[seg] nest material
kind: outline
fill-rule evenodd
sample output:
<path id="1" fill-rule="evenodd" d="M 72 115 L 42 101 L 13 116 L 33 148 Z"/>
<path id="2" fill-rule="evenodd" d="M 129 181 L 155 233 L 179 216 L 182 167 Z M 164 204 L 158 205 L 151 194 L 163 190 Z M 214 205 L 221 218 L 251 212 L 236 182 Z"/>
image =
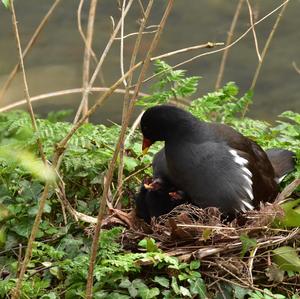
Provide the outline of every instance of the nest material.
<path id="1" fill-rule="evenodd" d="M 282 271 L 272 263 L 272 249 L 286 245 L 300 245 L 300 229 L 287 230 L 272 228 L 272 224 L 275 218 L 280 218 L 284 216 L 284 212 L 281 206 L 277 203 L 263 205 L 259 211 L 250 211 L 230 223 L 222 222 L 219 210 L 214 208 L 201 209 L 191 205 L 182 205 L 175 208 L 171 213 L 152 220 L 151 226 L 139 220 L 133 223 L 132 227 L 124 232 L 122 239 L 124 248 L 138 252 L 137 242 L 147 236 L 156 240 L 158 247 L 171 256 L 175 256 L 183 261 L 189 261 L 193 259 L 201 259 L 201 273 L 207 284 L 211 287 L 221 281 L 229 282 L 246 288 L 259 289 L 262 283 L 267 287 L 276 286 L 280 288 L 286 283 L 292 283 L 286 281 Z M 241 240 L 242 236 L 254 240 L 254 244 L 245 249 L 245 255 L 240 255 L 245 245 Z M 300 277 L 286 278 L 292 280 L 293 292 L 300 291 Z"/>
<path id="2" fill-rule="evenodd" d="M 273 224 L 275 219 L 279 219 L 285 215 L 284 211 L 280 204 L 288 199 L 296 188 L 300 185 L 300 179 L 296 179 L 280 193 L 274 203 L 261 206 L 259 210 L 250 211 L 241 215 L 232 222 L 224 222 L 218 209 L 214 208 L 201 209 L 191 205 L 182 205 L 175 208 L 168 214 L 152 220 L 151 226 L 136 217 L 134 211 L 129 213 L 116 209 L 111 209 L 112 213 L 102 224 L 102 228 L 109 228 L 117 224 L 121 224 L 127 227 L 124 231 L 121 239 L 124 249 L 136 252 L 140 250 L 137 245 L 140 240 L 146 237 L 155 239 L 157 246 L 171 256 L 175 256 L 182 261 L 197 259 L 201 261 L 201 274 L 209 289 L 216 286 L 220 289 L 219 282 L 225 282 L 249 289 L 258 290 L 264 293 L 264 288 L 275 288 L 275 291 L 282 291 L 291 295 L 300 292 L 300 275 L 287 276 L 273 261 L 273 249 L 282 246 L 292 246 L 300 249 L 300 227 L 288 230 L 279 228 L 274 228 Z"/>

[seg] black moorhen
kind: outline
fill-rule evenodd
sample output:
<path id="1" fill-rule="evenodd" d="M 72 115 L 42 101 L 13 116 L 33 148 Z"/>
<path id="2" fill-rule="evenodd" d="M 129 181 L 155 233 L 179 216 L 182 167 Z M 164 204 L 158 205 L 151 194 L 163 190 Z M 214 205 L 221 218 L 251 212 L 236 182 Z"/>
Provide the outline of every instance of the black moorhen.
<path id="1" fill-rule="evenodd" d="M 138 194 L 137 194 L 135 198 L 136 208 L 136 215 L 141 218 L 146 222 L 150 224 L 152 218 L 155 217 L 156 218 L 160 216 L 168 213 L 173 210 L 177 206 L 187 202 L 184 193 L 175 189 L 173 186 L 164 181 L 160 178 L 156 177 L 150 184 L 146 183 L 143 183 Z"/>
<path id="2" fill-rule="evenodd" d="M 200 121 L 190 113 L 176 107 L 167 105 L 160 105 L 148 109 L 141 118 L 141 128 L 143 135 L 143 152 L 155 141 L 165 141 L 165 152 L 157 157 L 159 167 L 155 170 L 163 179 L 184 192 L 193 204 L 202 208 L 213 206 L 219 208 L 224 215 L 230 216 L 259 207 L 259 202 L 273 201 L 278 192 L 278 183 L 281 177 L 294 169 L 293 153 L 285 150 L 269 150 L 269 156 L 258 144 L 239 133 L 227 125 L 215 123 L 208 123 Z"/>
<path id="3" fill-rule="evenodd" d="M 154 155 L 152 164 L 153 172 L 153 178 L 149 180 L 145 180 L 142 184 L 138 193 L 135 197 L 136 209 L 136 215 L 140 218 L 142 218 L 145 222 L 150 223 L 151 222 L 151 218 L 155 217 L 156 218 L 162 215 L 166 214 L 170 212 L 177 206 L 188 202 L 187 196 L 181 191 L 176 188 L 168 179 L 168 172 L 165 155 L 164 148 Z"/>

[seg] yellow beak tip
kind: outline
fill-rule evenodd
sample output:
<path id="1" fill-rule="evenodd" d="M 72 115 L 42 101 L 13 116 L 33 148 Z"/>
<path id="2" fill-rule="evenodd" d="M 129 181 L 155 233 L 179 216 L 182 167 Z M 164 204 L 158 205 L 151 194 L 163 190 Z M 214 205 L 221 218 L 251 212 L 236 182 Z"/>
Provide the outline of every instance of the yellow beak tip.
<path id="1" fill-rule="evenodd" d="M 146 155 L 149 149 L 149 147 L 147 147 L 143 149 L 142 154 L 142 155 Z"/>

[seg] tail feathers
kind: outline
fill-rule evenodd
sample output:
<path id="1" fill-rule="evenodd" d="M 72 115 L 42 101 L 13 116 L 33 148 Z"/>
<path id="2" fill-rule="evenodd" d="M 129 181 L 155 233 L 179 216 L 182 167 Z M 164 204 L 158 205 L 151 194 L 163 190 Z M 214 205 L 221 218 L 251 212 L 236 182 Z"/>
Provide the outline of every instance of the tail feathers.
<path id="1" fill-rule="evenodd" d="M 294 170 L 295 166 L 295 153 L 291 151 L 287 150 L 279 149 L 270 149 L 266 151 L 268 157 L 274 169 L 275 173 L 275 178 L 278 183 L 282 181 L 287 174 Z"/>

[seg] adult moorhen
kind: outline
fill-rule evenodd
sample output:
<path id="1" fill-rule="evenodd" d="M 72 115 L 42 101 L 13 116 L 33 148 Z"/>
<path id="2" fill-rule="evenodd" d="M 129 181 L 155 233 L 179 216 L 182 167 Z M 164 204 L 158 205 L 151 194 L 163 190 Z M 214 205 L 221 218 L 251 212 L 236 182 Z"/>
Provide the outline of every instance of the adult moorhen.
<path id="1" fill-rule="evenodd" d="M 174 106 L 160 105 L 146 110 L 141 120 L 141 128 L 143 135 L 143 152 L 155 141 L 165 141 L 164 154 L 160 154 L 157 172 L 163 179 L 184 192 L 191 203 L 201 208 L 212 207 L 218 207 L 223 214 L 229 216 L 259 207 L 259 202 L 273 201 L 278 192 L 278 183 L 281 177 L 294 169 L 294 153 L 284 150 L 271 150 L 268 155 L 258 144 L 239 133 L 227 125 L 215 123 L 208 123 L 200 121 L 190 113 Z"/>

